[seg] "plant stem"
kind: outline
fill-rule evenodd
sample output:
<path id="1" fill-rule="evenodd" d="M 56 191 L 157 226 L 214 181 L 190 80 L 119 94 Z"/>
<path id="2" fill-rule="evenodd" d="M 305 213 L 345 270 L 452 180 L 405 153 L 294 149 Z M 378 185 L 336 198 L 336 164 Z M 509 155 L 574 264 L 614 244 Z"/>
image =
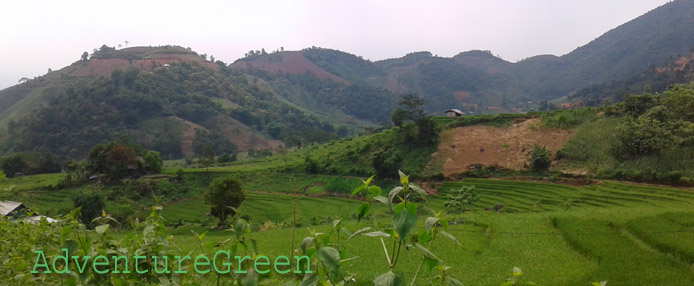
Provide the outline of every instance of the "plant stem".
<path id="1" fill-rule="evenodd" d="M 387 248 L 384 241 L 382 237 L 379 237 L 387 260 L 390 269 L 391 268 L 392 270 L 391 264 L 391 260 L 388 253 Z"/>
<path id="2" fill-rule="evenodd" d="M 426 256 L 424 256 L 420 262 L 420 263 L 416 271 L 413 279 L 410 285 L 411 286 L 415 285 L 416 280 L 423 264 L 426 258 Z M 429 249 L 436 235 L 436 233 L 435 231 L 432 237 L 427 246 L 427 249 Z M 444 280 L 442 277 L 442 281 Z"/>

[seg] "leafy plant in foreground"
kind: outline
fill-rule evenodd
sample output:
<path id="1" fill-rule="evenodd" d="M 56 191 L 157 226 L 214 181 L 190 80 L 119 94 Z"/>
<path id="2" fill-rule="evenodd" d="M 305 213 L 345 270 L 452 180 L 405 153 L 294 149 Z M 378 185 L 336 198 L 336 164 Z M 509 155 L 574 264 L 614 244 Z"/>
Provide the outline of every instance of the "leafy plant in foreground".
<path id="1" fill-rule="evenodd" d="M 440 216 L 441 212 L 437 213 L 425 206 L 427 194 L 423 189 L 409 182 L 409 177 L 399 170 L 400 186 L 395 187 L 388 193 L 388 197 L 385 197 L 380 187 L 370 184 L 374 176 L 364 181 L 362 185 L 353 191 L 352 196 L 362 193 L 366 196 L 366 202 L 360 205 L 358 209 L 358 220 L 364 218 L 371 210 L 371 205 L 375 200 L 387 206 L 394 213 L 392 227 L 381 227 L 377 220 L 372 218 L 372 227 L 364 227 L 350 234 L 348 240 L 360 235 L 379 239 L 383 250 L 388 271 L 376 277 L 373 282 L 378 286 L 384 286 L 405 285 L 405 279 L 394 271 L 400 257 L 403 246 L 408 249 L 414 248 L 422 253 L 422 259 L 413 277 L 410 285 L 415 285 L 420 271 L 425 264 L 430 270 L 438 266 L 442 271 L 442 275 L 432 278 L 432 282 L 437 279 L 444 285 L 460 285 L 459 281 L 446 275 L 447 268 L 441 259 L 428 250 L 436 236 L 440 234 L 460 244 L 456 238 L 448 232 L 448 221 Z M 425 219 L 425 228 L 415 233 L 415 229 L 418 219 L 417 213 L 420 208 L 433 214 Z M 390 240 L 389 245 L 392 241 L 390 251 L 386 245 L 386 240 Z M 410 239 L 411 234 L 415 234 L 412 239 Z"/>

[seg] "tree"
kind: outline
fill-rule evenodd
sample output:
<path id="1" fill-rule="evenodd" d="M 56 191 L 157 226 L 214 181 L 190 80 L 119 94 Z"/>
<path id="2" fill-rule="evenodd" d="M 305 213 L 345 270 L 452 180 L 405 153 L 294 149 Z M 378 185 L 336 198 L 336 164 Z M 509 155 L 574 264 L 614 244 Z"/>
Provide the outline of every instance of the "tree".
<path id="1" fill-rule="evenodd" d="M 148 151 L 143 158 L 145 172 L 152 173 L 160 173 L 162 169 L 162 162 L 160 153 L 155 151 Z"/>
<path id="2" fill-rule="evenodd" d="M 424 104 L 424 99 L 415 94 L 408 94 L 403 97 L 399 103 L 399 107 L 405 110 L 408 115 L 407 120 L 415 121 L 426 116 L 426 112 L 422 108 Z"/>
<path id="3" fill-rule="evenodd" d="M 15 174 L 24 172 L 28 167 L 20 154 L 16 154 L 3 158 L 2 162 L 0 165 L 0 169 L 6 174 L 11 177 L 14 177 Z"/>
<path id="4" fill-rule="evenodd" d="M 203 167 L 207 168 L 207 171 L 209 171 L 209 166 L 211 166 L 215 161 L 215 154 L 212 148 L 208 146 L 204 148 L 203 153 L 198 159 L 198 163 Z"/>
<path id="5" fill-rule="evenodd" d="M 415 140 L 416 143 L 422 145 L 435 145 L 438 141 L 438 130 L 435 122 L 431 118 L 427 117 L 422 117 L 415 122 L 417 127 L 417 134 Z"/>
<path id="6" fill-rule="evenodd" d="M 237 210 L 241 205 L 245 199 L 245 193 L 242 189 L 241 183 L 237 180 L 233 178 L 219 178 L 212 182 L 204 196 L 206 203 L 211 204 L 211 214 L 219 219 L 219 226 L 223 225 L 229 215 L 235 215 Z"/>
<path id="7" fill-rule="evenodd" d="M 403 109 L 399 107 L 398 106 L 391 114 L 391 119 L 394 125 L 398 127 L 401 127 L 404 122 L 408 119 L 408 113 Z"/>
<path id="8" fill-rule="evenodd" d="M 73 199 L 74 207 L 76 208 L 81 207 L 81 220 L 84 225 L 89 225 L 93 219 L 99 217 L 102 213 L 105 206 L 104 200 L 102 196 L 98 194 L 94 194 L 86 196 L 78 196 Z"/>
<path id="9" fill-rule="evenodd" d="M 89 53 L 85 51 L 81 56 L 81 61 L 85 62 L 88 61 L 89 55 Z"/>

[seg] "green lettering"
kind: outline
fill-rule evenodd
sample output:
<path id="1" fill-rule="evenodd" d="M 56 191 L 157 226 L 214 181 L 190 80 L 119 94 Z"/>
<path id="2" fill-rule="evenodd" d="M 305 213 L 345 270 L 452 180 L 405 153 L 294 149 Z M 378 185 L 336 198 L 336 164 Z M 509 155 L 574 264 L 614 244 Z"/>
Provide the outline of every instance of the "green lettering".
<path id="1" fill-rule="evenodd" d="M 50 269 L 47 263 L 46 259 L 42 250 L 34 250 L 33 252 L 37 254 L 38 254 L 33 270 L 30 272 L 34 274 L 36 273 L 40 273 L 35 269 L 38 267 L 42 267 L 46 269 L 44 272 L 45 273 L 51 273 Z M 39 264 L 39 259 L 42 259 L 43 263 Z"/>
<path id="2" fill-rule="evenodd" d="M 157 274 L 167 274 L 171 272 L 168 269 L 168 256 L 163 256 L 164 260 L 163 262 L 164 266 L 164 269 L 161 271 L 160 272 L 157 266 L 158 264 L 157 260 L 157 256 L 152 256 L 153 261 L 154 271 Z"/>
<path id="3" fill-rule="evenodd" d="M 75 263 L 77 266 L 79 273 L 84 273 L 84 271 L 86 267 L 87 262 L 91 259 L 91 256 L 85 256 L 84 259 L 85 259 L 83 264 L 80 267 L 79 261 L 78 263 L 79 256 L 72 256 L 72 257 L 75 262 Z"/>
<path id="4" fill-rule="evenodd" d="M 181 256 L 175 256 L 174 258 L 178 260 L 178 269 L 173 273 L 181 274 L 185 274 L 188 272 L 184 270 L 180 270 L 182 269 L 182 262 L 187 259 L 191 259 L 191 257 L 189 256 L 179 257 Z"/>
<path id="5" fill-rule="evenodd" d="M 99 255 L 101 256 L 98 256 L 94 257 L 93 266 L 94 271 L 99 274 L 104 274 L 109 272 L 108 265 L 109 265 L 107 257 Z M 106 269 L 104 270 L 100 270 L 96 267 L 98 266 L 106 266 Z M 98 260 L 103 260 L 103 262 L 98 262 Z"/>
<path id="6" fill-rule="evenodd" d="M 225 266 L 227 267 L 225 271 L 219 271 L 221 270 L 217 268 L 217 256 L 220 254 L 226 254 L 227 260 L 231 260 L 231 255 L 229 251 L 227 250 L 220 250 L 215 253 L 215 254 L 213 258 L 213 266 L 215 271 L 220 274 L 226 274 L 230 273 L 231 269 L 231 263 L 227 262 L 220 265 Z"/>
<path id="7" fill-rule="evenodd" d="M 134 255 L 135 261 L 135 265 L 136 273 L 140 274 L 144 274 L 150 271 L 148 270 L 150 269 L 143 270 L 145 271 L 140 271 L 139 266 L 139 259 L 142 258 L 146 258 L 146 256 L 142 256 L 138 255 L 139 250 L 136 250 L 135 253 L 135 257 Z"/>
<path id="8" fill-rule="evenodd" d="M 128 268 L 128 258 L 125 256 L 116 256 L 118 257 L 114 257 L 114 271 L 111 272 L 117 274 L 122 272 L 119 271 L 118 268 L 118 262 L 120 259 L 124 259 L 125 261 L 124 266 L 125 264 L 125 269 L 122 273 L 129 274 L 130 272 Z"/>
<path id="9" fill-rule="evenodd" d="M 70 272 L 68 266 L 68 249 L 66 248 L 61 248 L 61 252 L 64 252 L 64 256 L 59 255 L 54 258 L 52 264 L 54 272 L 60 274 L 69 274 Z M 56 263 L 59 259 L 64 261 L 64 266 L 63 270 L 58 270 L 57 266 L 56 268 Z"/>
<path id="10" fill-rule="evenodd" d="M 290 266 L 290 262 L 288 257 L 284 256 L 279 256 L 275 259 L 274 264 L 275 271 L 279 274 L 285 274 L 290 272 L 291 271 L 288 267 L 287 270 L 279 270 L 277 266 L 280 265 L 278 266 Z M 278 261 L 281 259 L 283 259 L 285 262 L 282 263 Z"/>
<path id="11" fill-rule="evenodd" d="M 310 269 L 310 265 L 311 265 L 309 257 L 304 255 L 305 256 L 295 256 L 297 268 L 294 273 L 300 274 L 301 273 L 307 273 L 309 274 L 313 272 Z M 300 263 L 302 259 L 305 259 L 306 264 L 306 270 L 302 272 L 300 269 L 301 263 Z"/>
<path id="12" fill-rule="evenodd" d="M 207 256 L 203 255 L 200 255 L 195 259 L 194 264 L 194 268 L 197 273 L 201 274 L 205 274 L 210 272 L 210 270 L 202 271 L 198 269 L 198 265 L 204 266 L 208 266 L 209 268 L 210 263 L 209 259 Z M 205 260 L 205 262 L 203 263 L 199 263 L 199 261 L 201 258 Z"/>
<path id="13" fill-rule="evenodd" d="M 261 274 L 265 274 L 269 272 L 270 271 L 269 269 L 261 271 L 262 270 L 259 270 L 258 266 L 269 266 L 270 264 L 269 258 L 266 256 L 257 256 L 254 263 L 254 267 L 257 273 Z M 260 262 L 260 261 L 258 261 L 262 259 L 266 262 Z"/>
<path id="14" fill-rule="evenodd" d="M 238 260 L 238 270 L 235 270 L 234 273 L 242 274 L 248 272 L 245 270 L 243 270 L 243 268 L 242 264 L 244 260 L 251 260 L 253 259 L 249 256 L 239 257 L 241 256 L 235 256 Z"/>

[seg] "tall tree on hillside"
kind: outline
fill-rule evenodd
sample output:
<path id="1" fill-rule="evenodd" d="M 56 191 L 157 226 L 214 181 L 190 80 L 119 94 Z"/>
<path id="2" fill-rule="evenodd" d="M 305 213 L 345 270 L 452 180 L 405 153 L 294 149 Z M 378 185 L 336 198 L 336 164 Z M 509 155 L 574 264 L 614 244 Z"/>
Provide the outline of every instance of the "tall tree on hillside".
<path id="1" fill-rule="evenodd" d="M 85 51 L 81 56 L 81 61 L 85 62 L 88 61 L 89 53 Z"/>
<path id="2" fill-rule="evenodd" d="M 408 115 L 408 120 L 415 121 L 426 116 L 426 112 L 423 110 L 424 100 L 423 98 L 415 94 L 408 94 L 401 99 L 399 103 L 399 107 L 406 111 Z"/>
<path id="3" fill-rule="evenodd" d="M 403 123 L 407 120 L 409 115 L 408 115 L 407 111 L 406 111 L 400 107 L 397 107 L 391 114 L 391 119 L 394 125 L 398 127 L 401 127 Z"/>

